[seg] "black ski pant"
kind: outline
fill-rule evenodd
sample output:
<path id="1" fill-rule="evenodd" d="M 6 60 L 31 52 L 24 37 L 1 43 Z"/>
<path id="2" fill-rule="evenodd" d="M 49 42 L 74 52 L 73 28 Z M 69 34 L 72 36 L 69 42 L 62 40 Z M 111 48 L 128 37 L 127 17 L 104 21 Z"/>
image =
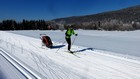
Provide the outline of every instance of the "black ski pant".
<path id="1" fill-rule="evenodd" d="M 71 46 L 71 38 L 65 38 L 68 44 L 68 49 L 70 52 Z"/>

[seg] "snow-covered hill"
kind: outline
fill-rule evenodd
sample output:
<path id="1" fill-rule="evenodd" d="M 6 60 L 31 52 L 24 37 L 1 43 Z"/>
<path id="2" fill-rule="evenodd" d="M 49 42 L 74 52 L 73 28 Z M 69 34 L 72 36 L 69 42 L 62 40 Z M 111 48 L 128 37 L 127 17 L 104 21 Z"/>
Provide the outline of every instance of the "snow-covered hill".
<path id="1" fill-rule="evenodd" d="M 53 41 L 54 45 L 54 48 L 50 49 L 42 47 L 41 44 L 41 40 L 38 38 L 34 38 L 20 35 L 2 31 L 0 31 L 0 48 L 5 51 L 9 54 L 16 59 L 16 61 L 20 62 L 27 68 L 33 72 L 33 73 L 42 78 L 53 79 L 140 79 L 140 62 L 139 60 L 133 60 L 137 58 L 132 59 L 128 57 L 109 52 L 109 51 L 102 50 L 99 48 L 94 48 L 89 46 L 75 45 L 72 46 L 72 50 L 76 51 L 78 52 L 74 55 L 67 52 L 67 45 L 64 40 L 64 39 L 60 41 Z M 81 35 L 76 39 L 75 44 L 78 42 L 84 43 L 84 42 L 86 38 L 91 39 L 92 37 L 89 36 L 91 36 L 98 37 L 102 40 L 108 40 L 107 38 L 103 38 L 101 39 L 96 33 L 93 34 L 85 32 L 84 38 L 82 38 L 84 41 L 80 40 Z M 6 71 L 12 68 L 12 67 L 7 66 L 8 67 L 8 68 L 2 66 L 6 66 L 6 65 L 2 64 L 4 63 L 0 63 L 0 74 L 1 76 L 1 72 L 4 76 L 8 76 L 8 75 Z M 60 31 L 55 31 L 57 32 L 52 32 L 52 39 L 56 38 L 65 37 L 63 36 L 62 36 Z M 128 43 L 131 41 L 138 42 L 136 46 L 139 46 L 138 37 L 133 36 L 133 38 L 135 38 L 138 40 L 130 40 L 129 34 L 128 36 L 122 38 L 127 39 Z M 115 37 L 110 35 L 112 34 L 108 35 L 104 34 L 103 37 L 110 36 L 110 38 L 114 38 L 114 39 L 109 39 L 112 43 L 115 38 L 115 40 L 120 40 Z M 87 41 L 88 44 L 95 44 L 91 41 Z M 1 57 L 0 62 L 1 62 L 3 60 Z M 84 32 L 79 32 L 79 34 L 81 33 L 82 34 Z M 50 30 L 48 34 L 50 34 L 51 32 Z M 115 33 L 117 35 L 121 33 Z M 99 44 L 98 40 L 96 44 Z M 110 47 L 111 50 L 114 47 Z M 91 38 L 88 38 L 85 36 L 90 37 Z M 137 59 L 140 57 L 138 55 Z M 38 31 L 34 31 L 35 33 Z M 8 77 L 4 77 L 2 78 L 6 78 Z M 2 55 L 1 51 L 0 54 Z M 60 35 L 60 36 L 57 35 L 61 34 Z M 38 34 L 33 34 L 36 35 Z"/>

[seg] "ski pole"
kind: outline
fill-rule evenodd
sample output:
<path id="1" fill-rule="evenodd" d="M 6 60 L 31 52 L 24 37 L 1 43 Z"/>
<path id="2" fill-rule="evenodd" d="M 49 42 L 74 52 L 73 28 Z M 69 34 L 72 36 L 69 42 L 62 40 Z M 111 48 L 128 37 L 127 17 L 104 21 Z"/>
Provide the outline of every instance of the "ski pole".
<path id="1" fill-rule="evenodd" d="M 74 44 L 76 37 L 76 35 L 73 41 L 71 46 Z"/>

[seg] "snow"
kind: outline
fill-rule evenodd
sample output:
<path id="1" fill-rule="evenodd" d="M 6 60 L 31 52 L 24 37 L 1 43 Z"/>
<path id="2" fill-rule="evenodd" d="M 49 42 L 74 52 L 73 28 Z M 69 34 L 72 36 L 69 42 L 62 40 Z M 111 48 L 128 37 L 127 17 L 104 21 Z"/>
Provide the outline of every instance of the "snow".
<path id="1" fill-rule="evenodd" d="M 78 52 L 74 55 L 67 52 L 67 45 L 64 40 L 64 35 L 65 31 L 61 32 L 62 31 L 13 31 L 9 32 L 5 31 L 0 31 L 0 48 L 7 51 L 10 54 L 20 62 L 21 62 L 36 74 L 37 73 L 41 78 L 56 79 L 109 79 L 140 79 L 140 62 L 139 58 L 140 54 L 139 55 L 140 48 L 139 50 L 140 44 L 140 36 L 138 35 L 140 31 L 120 32 L 116 31 L 116 32 L 94 31 L 88 31 L 78 30 L 80 31 L 75 31 L 79 34 L 75 41 L 73 47 L 72 45 L 72 50 Z M 47 48 L 41 46 L 41 41 L 39 38 L 39 34 L 42 34 L 40 33 L 45 33 L 51 37 L 53 41 L 55 47 L 51 49 Z M 7 69 L 3 69 L 4 64 L 0 64 L 0 74 L 9 76 L 6 73 Z M 72 40 L 76 37 L 74 36 L 73 35 Z"/>
<path id="2" fill-rule="evenodd" d="M 110 31 L 100 31 L 86 30 L 88 31 L 82 30 L 77 30 L 74 32 L 78 33 L 78 37 L 77 37 L 75 42 L 74 43 L 74 44 L 79 46 L 90 47 L 90 48 L 102 50 L 114 52 L 118 54 L 123 54 L 127 55 L 136 56 L 140 57 L 139 50 L 140 52 L 140 34 L 139 36 L 140 30 L 134 31 L 112 31 L 114 32 Z M 54 41 L 61 42 L 61 43 L 65 41 L 64 34 L 65 36 L 65 31 L 61 32 L 62 31 L 21 31 L 23 32 L 19 31 L 12 31 L 10 32 L 15 33 L 28 36 L 36 38 L 39 38 L 39 34 L 46 34 L 51 37 L 52 40 Z"/>
<path id="3" fill-rule="evenodd" d="M 0 79 L 16 79 L 14 78 L 18 79 L 22 78 L 20 79 L 25 79 L 29 78 L 30 79 L 32 78 L 27 74 L 25 73 L 27 72 L 25 72 L 18 66 L 16 65 L 18 64 L 16 64 L 12 61 L 5 55 L 1 52 L 0 53 L 1 53 L 0 58 L 1 62 L 3 66 L 1 66 L 1 77 Z M 2 74 L 4 70 L 5 71 L 5 69 L 9 69 L 7 70 L 6 70 L 5 74 Z M 20 70 L 22 72 L 24 72 L 22 73 L 26 75 L 24 77 L 24 75 L 22 75 L 23 74 L 18 71 Z M 6 75 L 6 76 L 3 75 L 7 74 Z M 25 77 L 26 76 L 27 76 L 27 78 Z M 12 64 L 13 64 L 13 65 L 12 66 Z"/>

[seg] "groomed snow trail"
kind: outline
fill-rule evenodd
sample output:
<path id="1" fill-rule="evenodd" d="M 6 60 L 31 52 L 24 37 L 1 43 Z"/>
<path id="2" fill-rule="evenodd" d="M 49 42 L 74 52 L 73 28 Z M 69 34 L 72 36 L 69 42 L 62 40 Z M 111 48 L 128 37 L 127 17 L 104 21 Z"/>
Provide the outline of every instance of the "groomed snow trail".
<path id="1" fill-rule="evenodd" d="M 1 63 L 2 67 L 1 65 L 2 69 L 1 67 L 2 71 L 0 72 L 6 72 L 7 74 L 7 76 L 1 75 L 0 76 L 2 76 L 2 79 L 10 79 L 8 78 L 13 79 L 42 79 L 40 77 L 29 69 L 20 62 L 13 57 L 9 54 L 7 54 L 9 53 L 0 48 L 0 58 L 2 65 Z"/>
<path id="2" fill-rule="evenodd" d="M 42 40 L 33 38 L 15 34 L 5 32 L 1 31 L 0 34 L 0 47 L 9 52 L 10 52 L 10 54 L 14 56 L 19 60 L 23 62 L 27 65 L 36 73 L 40 73 L 42 77 L 45 77 L 49 79 L 140 79 L 140 61 L 118 56 L 107 54 L 107 51 L 99 50 L 94 49 L 92 48 L 77 46 L 73 45 L 72 48 L 72 50 L 77 51 L 76 55 L 80 57 L 77 57 L 69 53 L 67 53 L 67 44 L 62 45 L 62 43 L 59 43 L 55 42 L 54 47 L 56 47 L 51 49 L 45 48 L 44 49 L 41 45 L 41 41 Z M 60 49 L 56 54 L 56 52 L 60 47 Z"/>

